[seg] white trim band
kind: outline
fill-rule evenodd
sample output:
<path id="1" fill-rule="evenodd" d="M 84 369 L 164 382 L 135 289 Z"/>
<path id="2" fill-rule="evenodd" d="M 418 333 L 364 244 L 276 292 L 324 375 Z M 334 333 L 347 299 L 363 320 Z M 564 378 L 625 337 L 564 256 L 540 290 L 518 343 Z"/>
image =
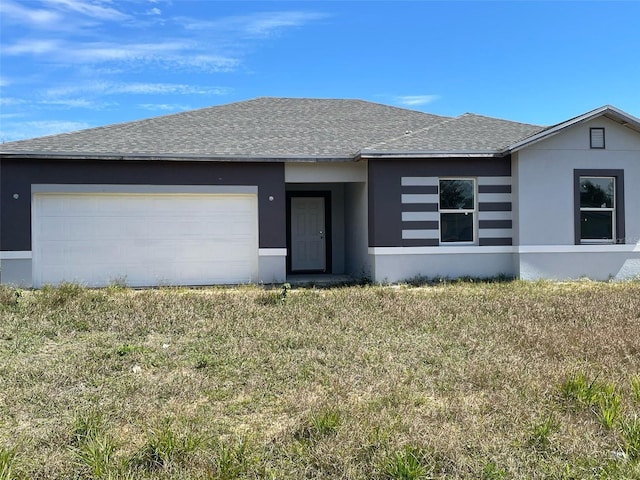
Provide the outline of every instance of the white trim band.
<path id="1" fill-rule="evenodd" d="M 419 211 L 421 212 L 402 212 L 402 222 L 428 221 L 439 221 L 440 217 L 439 212 L 425 212 Z"/>
<path id="2" fill-rule="evenodd" d="M 74 193 L 81 194 L 179 194 L 238 194 L 245 195 L 258 193 L 258 187 L 250 185 L 245 186 L 227 185 L 159 185 L 133 184 L 31 184 L 31 190 L 33 194 L 55 194 L 59 193 L 70 194 Z"/>
<path id="3" fill-rule="evenodd" d="M 32 251 L 0 251 L 0 260 L 9 260 L 28 259 L 32 259 Z"/>
<path id="4" fill-rule="evenodd" d="M 441 254 L 449 255 L 462 254 L 510 254 L 514 253 L 514 247 L 510 246 L 429 246 L 425 247 L 368 247 L 368 253 L 372 255 L 415 255 L 424 254 L 429 255 L 434 254 L 436 255 Z"/>
<path id="5" fill-rule="evenodd" d="M 446 254 L 538 254 L 561 253 L 640 253 L 640 244 L 633 245 L 540 245 L 518 246 L 431 246 L 409 247 L 368 247 L 368 254 L 373 255 L 414 255 L 423 254 L 428 255 L 433 254 L 437 255 Z"/>
<path id="6" fill-rule="evenodd" d="M 401 186 L 438 186 L 439 182 L 438 177 L 401 177 Z"/>
<path id="7" fill-rule="evenodd" d="M 640 252 L 640 244 L 631 245 L 627 244 L 622 245 L 606 244 L 601 244 L 597 245 L 545 245 L 523 246 L 517 247 L 519 253 L 523 254 L 538 253 L 607 253 Z"/>
<path id="8" fill-rule="evenodd" d="M 401 194 L 401 204 L 437 204 L 439 200 L 438 194 Z"/>
<path id="9" fill-rule="evenodd" d="M 287 249 L 285 248 L 259 248 L 258 250 L 258 254 L 260 257 L 269 256 L 287 256 Z"/>

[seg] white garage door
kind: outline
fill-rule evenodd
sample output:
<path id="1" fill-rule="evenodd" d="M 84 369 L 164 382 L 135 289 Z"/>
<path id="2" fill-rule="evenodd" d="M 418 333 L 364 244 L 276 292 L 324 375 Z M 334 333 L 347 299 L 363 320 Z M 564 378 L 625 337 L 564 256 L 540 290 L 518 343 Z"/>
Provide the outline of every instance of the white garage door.
<path id="1" fill-rule="evenodd" d="M 131 286 L 178 285 L 202 285 L 226 283 L 242 283 L 256 281 L 258 266 L 257 195 L 223 194 L 57 194 L 35 194 L 33 200 L 33 271 L 35 287 L 67 281 L 80 283 L 89 286 L 104 286 L 110 283 L 122 281 Z"/>

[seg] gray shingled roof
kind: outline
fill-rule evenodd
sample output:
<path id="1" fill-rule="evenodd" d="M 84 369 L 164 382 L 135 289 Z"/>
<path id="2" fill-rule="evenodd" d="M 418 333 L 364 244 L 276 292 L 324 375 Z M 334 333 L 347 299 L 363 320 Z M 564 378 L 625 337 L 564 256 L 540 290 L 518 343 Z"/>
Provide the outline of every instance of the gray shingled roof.
<path id="1" fill-rule="evenodd" d="M 260 98 L 250 100 L 148 119 L 21 141 L 6 143 L 0 146 L 1 153 L 27 153 L 98 156 L 128 156 L 223 157 L 321 157 L 352 158 L 363 146 L 398 136 L 406 131 L 418 130 L 438 123 L 448 118 L 359 100 L 322 99 Z"/>
<path id="2" fill-rule="evenodd" d="M 514 122 L 467 113 L 459 117 L 449 119 L 432 126 L 426 127 L 420 130 L 406 133 L 402 136 L 372 145 L 363 149 L 363 153 L 369 151 L 382 153 L 391 152 L 410 152 L 414 153 L 427 152 L 471 152 L 475 153 L 488 152 L 499 152 L 518 141 L 544 130 L 545 127 Z"/>
<path id="3" fill-rule="evenodd" d="M 392 153 L 465 152 L 498 154 L 509 145 L 541 131 L 542 127 L 470 114 L 452 118 L 358 100 L 289 98 L 259 98 L 250 100 L 142 120 L 21 141 L 0 144 L 0 153 L 7 155 L 60 156 L 74 158 L 165 158 L 180 159 L 199 158 L 259 159 L 312 158 L 355 159 L 359 152 L 383 154 Z"/>

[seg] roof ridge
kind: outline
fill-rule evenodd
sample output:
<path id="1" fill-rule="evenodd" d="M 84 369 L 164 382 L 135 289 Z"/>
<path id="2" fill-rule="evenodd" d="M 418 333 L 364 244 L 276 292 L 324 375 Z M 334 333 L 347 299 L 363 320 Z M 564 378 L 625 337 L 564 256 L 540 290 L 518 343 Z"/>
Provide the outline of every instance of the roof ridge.
<path id="1" fill-rule="evenodd" d="M 503 118 L 485 115 L 473 113 L 474 112 L 467 112 L 456 118 L 461 118 L 466 116 L 470 116 L 483 118 L 492 120 L 496 120 L 514 124 L 523 125 L 534 127 L 547 128 L 547 126 L 516 121 Z"/>
<path id="2" fill-rule="evenodd" d="M 399 136 L 387 139 L 361 148 L 361 151 L 366 150 L 373 149 L 381 145 L 398 140 L 402 138 L 409 137 L 428 130 L 437 126 L 440 126 L 455 120 L 460 117 L 447 117 L 436 115 L 431 116 L 443 118 L 445 120 L 424 127 L 417 130 L 411 131 L 407 131 L 403 134 Z"/>

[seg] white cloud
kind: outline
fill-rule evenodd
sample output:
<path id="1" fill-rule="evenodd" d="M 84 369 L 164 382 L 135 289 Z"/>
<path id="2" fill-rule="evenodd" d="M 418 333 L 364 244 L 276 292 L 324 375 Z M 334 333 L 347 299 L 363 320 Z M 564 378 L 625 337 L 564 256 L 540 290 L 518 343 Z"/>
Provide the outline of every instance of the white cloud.
<path id="1" fill-rule="evenodd" d="M 260 12 L 246 15 L 226 17 L 211 21 L 189 18 L 184 18 L 176 19 L 188 30 L 205 30 L 218 33 L 223 32 L 233 32 L 245 37 L 262 37 L 270 35 L 276 31 L 286 27 L 297 27 L 319 19 L 326 18 L 326 14 L 313 12 L 291 11 L 283 11 L 279 12 Z"/>
<path id="2" fill-rule="evenodd" d="M 21 55 L 26 54 L 39 55 L 48 54 L 60 51 L 61 43 L 55 40 L 46 40 L 28 39 L 26 40 L 19 41 L 11 45 L 6 45 L 3 49 L 4 53 L 8 55 Z"/>
<path id="3" fill-rule="evenodd" d="M 411 106 L 416 106 L 425 105 L 433 102 L 439 99 L 441 97 L 437 95 L 409 95 L 405 96 L 399 96 L 395 97 L 395 102 L 402 105 Z"/>
<path id="4" fill-rule="evenodd" d="M 43 9 L 32 9 L 16 3 L 10 0 L 3 0 L 0 4 L 0 13 L 4 21 L 27 24 L 35 27 L 44 28 L 49 28 L 58 25 L 62 18 L 59 13 Z"/>
<path id="5" fill-rule="evenodd" d="M 46 61 L 50 63 L 67 64 L 78 64 L 82 65 L 124 62 L 147 63 L 154 62 L 160 65 L 168 66 L 189 67 L 204 71 L 221 72 L 231 71 L 238 67 L 240 60 L 229 56 L 201 53 L 198 46 L 189 40 L 181 41 L 170 41 L 154 43 L 118 43 L 108 42 L 78 43 L 64 42 L 56 40 L 46 40 L 26 39 L 4 46 L 5 55 L 25 55 L 44 56 Z"/>
<path id="6" fill-rule="evenodd" d="M 45 0 L 45 2 L 55 8 L 69 11 L 81 14 L 88 17 L 101 20 L 118 21 L 124 21 L 132 18 L 128 15 L 123 13 L 113 8 L 105 7 L 100 5 L 79 0 Z"/>
<path id="7" fill-rule="evenodd" d="M 152 104 L 146 103 L 148 104 L 138 104 L 137 106 L 145 110 L 152 111 L 171 112 L 175 112 L 191 110 L 192 108 L 191 106 L 174 104 Z"/>
<path id="8" fill-rule="evenodd" d="M 52 99 L 39 101 L 38 103 L 44 105 L 49 105 L 65 107 L 70 108 L 89 108 L 94 109 L 98 108 L 102 108 L 106 105 L 103 103 L 99 104 L 88 99 L 78 98 L 70 98 L 68 99 L 62 98 L 60 99 Z"/>
<path id="9" fill-rule="evenodd" d="M 46 96 L 51 99 L 70 97 L 82 94 L 107 95 L 130 94 L 154 94 L 211 95 L 221 95 L 228 94 L 230 90 L 224 87 L 202 86 L 181 84 L 161 83 L 128 83 L 106 82 L 95 82 L 82 85 L 75 85 L 63 87 L 51 88 L 46 91 Z"/>
<path id="10" fill-rule="evenodd" d="M 19 105 L 24 104 L 27 102 L 23 99 L 10 97 L 0 97 L 0 106 L 4 106 Z"/>
<path id="11" fill-rule="evenodd" d="M 157 8 L 153 8 L 145 12 L 149 15 L 161 15 L 162 13 L 163 12 L 159 9 Z"/>

